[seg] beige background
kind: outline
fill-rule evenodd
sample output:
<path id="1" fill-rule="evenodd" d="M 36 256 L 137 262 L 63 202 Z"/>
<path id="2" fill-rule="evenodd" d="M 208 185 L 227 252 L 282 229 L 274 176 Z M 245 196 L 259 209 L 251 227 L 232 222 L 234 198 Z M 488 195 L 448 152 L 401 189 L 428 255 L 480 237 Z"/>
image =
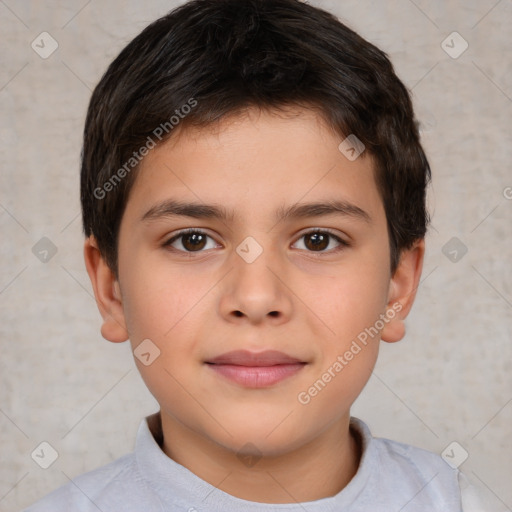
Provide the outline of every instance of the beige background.
<path id="1" fill-rule="evenodd" d="M 178 4 L 172 1 L 0 0 L 1 63 L 0 70 L 0 222 L 2 241 L 0 248 L 1 367 L 0 372 L 0 511 L 18 510 L 80 473 L 98 467 L 131 450 L 140 419 L 156 409 L 135 368 L 128 344 L 113 345 L 100 338 L 100 320 L 83 264 L 78 189 L 79 155 L 85 110 L 93 87 L 119 50 L 148 23 Z M 434 175 L 429 202 L 433 216 L 423 280 L 404 342 L 384 346 L 373 377 L 354 408 L 354 413 L 368 422 L 375 435 L 393 438 L 441 453 L 453 440 L 470 455 L 461 467 L 498 504 L 512 510 L 512 458 L 510 437 L 512 421 L 511 323 L 512 305 L 512 146 L 510 138 L 512 111 L 512 79 L 511 50 L 512 2 L 508 0 L 451 1 L 393 0 L 389 2 L 310 0 L 338 14 L 348 24 L 389 53 L 401 78 L 412 89 Z M 50 469 L 41 469 L 30 456 L 41 441 L 48 441 L 60 455 Z M 44 60 L 31 47 L 31 42 L 45 30 L 58 42 L 58 50 Z M 456 30 L 470 47 L 455 59 L 443 51 L 442 42 Z M 42 237 L 48 237 L 58 250 L 45 264 L 31 250 Z M 460 257 L 463 243 L 468 253 L 454 263 L 441 250 L 453 236 L 461 241 L 444 252 Z M 461 50 L 465 42 L 452 35 L 446 41 L 452 54 Z"/>

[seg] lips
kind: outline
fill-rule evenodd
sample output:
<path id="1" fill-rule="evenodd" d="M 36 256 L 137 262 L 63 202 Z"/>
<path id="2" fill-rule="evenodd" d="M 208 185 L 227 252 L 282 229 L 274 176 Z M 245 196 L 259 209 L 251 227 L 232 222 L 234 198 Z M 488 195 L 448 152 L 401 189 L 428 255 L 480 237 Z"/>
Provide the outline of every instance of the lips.
<path id="1" fill-rule="evenodd" d="M 245 366 L 256 367 L 261 367 L 299 363 L 303 362 L 298 359 L 278 351 L 270 351 L 272 350 L 257 353 L 248 351 L 239 350 L 225 353 L 207 362 L 211 364 L 219 364 Z"/>
<path id="2" fill-rule="evenodd" d="M 280 352 L 271 350 L 257 353 L 246 351 L 234 351 L 223 354 L 205 362 L 215 373 L 225 378 L 242 386 L 252 388 L 262 388 L 272 386 L 298 373 L 307 363 L 296 358 Z"/>

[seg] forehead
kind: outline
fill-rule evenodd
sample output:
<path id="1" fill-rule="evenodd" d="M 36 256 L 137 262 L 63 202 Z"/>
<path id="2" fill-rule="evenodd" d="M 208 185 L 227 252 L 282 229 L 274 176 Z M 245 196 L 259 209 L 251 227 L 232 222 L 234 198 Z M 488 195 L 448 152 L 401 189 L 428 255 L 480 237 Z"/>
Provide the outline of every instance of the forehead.
<path id="1" fill-rule="evenodd" d="M 141 163 L 129 200 L 130 209 L 135 209 L 142 216 L 149 207 L 170 198 L 191 200 L 208 204 L 217 203 L 238 214 L 274 213 L 279 208 L 305 201 L 314 202 L 340 200 L 352 203 L 368 212 L 371 217 L 378 216 L 384 212 L 374 177 L 374 163 L 372 157 L 364 152 L 352 162 L 338 147 L 345 138 L 331 131 L 320 115 L 311 110 L 296 107 L 283 111 L 265 111 L 254 109 L 223 119 L 217 123 L 203 127 L 188 126 L 176 132 L 172 138 L 153 149 Z"/>

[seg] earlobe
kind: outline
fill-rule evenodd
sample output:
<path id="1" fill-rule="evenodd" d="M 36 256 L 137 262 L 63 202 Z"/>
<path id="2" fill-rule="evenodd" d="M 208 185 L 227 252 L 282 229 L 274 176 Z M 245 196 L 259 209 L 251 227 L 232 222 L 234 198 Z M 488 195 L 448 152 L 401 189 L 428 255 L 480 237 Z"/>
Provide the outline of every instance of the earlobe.
<path id="1" fill-rule="evenodd" d="M 103 323 L 101 329 L 102 336 L 109 341 L 114 342 L 125 342 L 128 338 L 128 334 L 125 321 L 122 300 L 118 281 L 114 274 L 102 256 L 98 248 L 95 237 L 91 236 L 85 240 L 84 249 L 84 258 L 88 274 L 92 284 L 97 305 L 103 319 Z"/>
<path id="2" fill-rule="evenodd" d="M 423 264 L 425 248 L 424 238 L 416 242 L 411 248 L 403 251 L 397 268 L 391 279 L 389 288 L 387 309 L 386 316 L 389 320 L 386 324 L 381 333 L 381 340 L 388 342 L 394 342 L 399 341 L 405 336 L 405 326 L 404 321 L 411 309 L 415 298 L 421 275 Z"/>

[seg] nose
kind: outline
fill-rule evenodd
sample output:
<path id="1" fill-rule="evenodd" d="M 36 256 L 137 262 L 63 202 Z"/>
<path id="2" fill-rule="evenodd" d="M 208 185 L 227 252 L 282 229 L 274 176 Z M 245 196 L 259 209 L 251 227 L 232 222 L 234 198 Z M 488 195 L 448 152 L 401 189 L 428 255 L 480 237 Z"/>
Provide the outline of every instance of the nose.
<path id="1" fill-rule="evenodd" d="M 223 289 L 219 304 L 220 313 L 228 322 L 258 324 L 267 322 L 276 325 L 287 322 L 291 317 L 293 306 L 290 289 L 284 284 L 285 280 L 280 277 L 276 261 L 271 261 L 264 252 L 252 263 L 245 262 L 238 254 L 233 254 L 233 261 L 234 267 L 223 282 Z"/>

